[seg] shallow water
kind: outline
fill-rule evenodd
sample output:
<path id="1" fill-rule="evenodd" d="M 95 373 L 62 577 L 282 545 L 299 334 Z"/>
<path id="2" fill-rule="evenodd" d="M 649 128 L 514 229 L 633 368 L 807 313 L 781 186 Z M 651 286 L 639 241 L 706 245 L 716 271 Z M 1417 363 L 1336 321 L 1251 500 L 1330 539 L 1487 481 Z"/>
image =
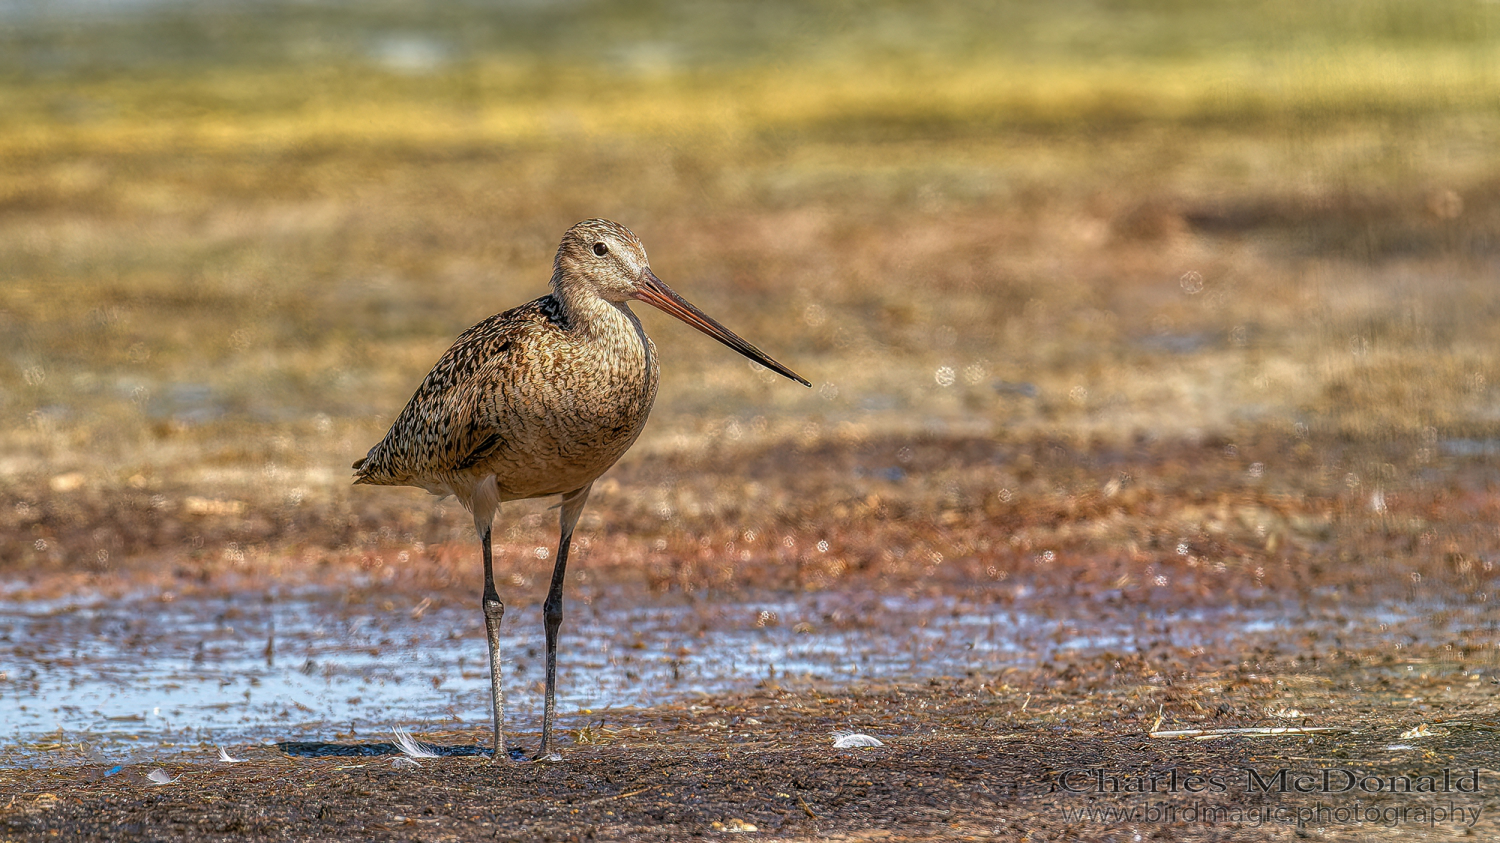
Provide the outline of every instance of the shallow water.
<path id="1" fill-rule="evenodd" d="M 481 614 L 474 605 L 351 603 L 337 594 L 316 592 L 272 599 L 192 598 L 80 602 L 0 602 L 0 721 L 4 726 L 0 763 L 136 762 L 211 746 L 388 736 L 391 727 L 446 728 L 486 723 L 488 686 Z M 586 709 L 605 718 L 609 709 L 660 704 L 704 694 L 746 689 L 763 680 L 836 686 L 871 679 L 905 680 L 984 673 L 1064 658 L 1071 653 L 1130 652 L 1157 647 L 1254 647 L 1296 635 L 1301 648 L 1327 640 L 1390 636 L 1390 626 L 1433 617 L 1431 610 L 1298 617 L 1292 607 L 1195 609 L 1185 612 L 1107 610 L 1100 605 L 1046 604 L 1045 615 L 981 601 L 984 596 L 919 597 L 825 592 L 743 602 L 672 598 L 643 605 L 631 597 L 602 590 L 568 605 L 559 657 L 559 712 L 565 717 Z M 508 610 L 504 626 L 508 723 L 512 730 L 531 731 L 539 724 L 543 669 L 540 606 Z"/>

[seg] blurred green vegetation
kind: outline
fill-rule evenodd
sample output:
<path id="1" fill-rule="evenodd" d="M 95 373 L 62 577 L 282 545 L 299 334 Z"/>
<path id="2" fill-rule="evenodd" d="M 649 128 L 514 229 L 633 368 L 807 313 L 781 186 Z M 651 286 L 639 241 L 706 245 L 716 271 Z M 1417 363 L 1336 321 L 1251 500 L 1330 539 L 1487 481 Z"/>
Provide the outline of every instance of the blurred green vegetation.
<path id="1" fill-rule="evenodd" d="M 1484 2 L 1405 3 L 1382 0 L 1329 4 L 1262 2 L 870 3 L 520 3 L 498 8 L 482 3 L 332 3 L 162 4 L 153 11 L 79 13 L 87 4 L 0 19 L 0 71 L 7 107 L 0 119 L 11 148 L 72 138 L 126 144 L 137 140 L 262 143 L 402 138 L 422 143 L 554 138 L 558 129 L 547 116 L 566 112 L 580 132 L 808 132 L 828 138 L 925 137 L 948 141 L 976 132 L 1050 130 L 1066 134 L 1115 129 L 1152 121 L 1246 129 L 1333 118 L 1406 119 L 1494 104 L 1500 11 Z"/>
<path id="2" fill-rule="evenodd" d="M 1500 301 L 1492 294 L 1500 217 L 1500 4 L 1477 2 L 875 3 L 233 3 L 5 12 L 0 27 L 0 478 L 18 497 L 73 488 L 195 489 L 208 496 L 349 502 L 344 468 L 373 443 L 453 336 L 478 319 L 544 293 L 556 238 L 578 218 L 615 217 L 644 238 L 659 276 L 815 382 L 813 391 L 794 390 L 664 317 L 644 315 L 663 354 L 665 380 L 655 419 L 634 455 L 821 441 L 852 443 L 893 431 L 1086 441 L 1252 435 L 1368 440 L 1403 454 L 1387 483 L 1418 476 L 1446 440 L 1491 442 L 1496 427 Z"/>

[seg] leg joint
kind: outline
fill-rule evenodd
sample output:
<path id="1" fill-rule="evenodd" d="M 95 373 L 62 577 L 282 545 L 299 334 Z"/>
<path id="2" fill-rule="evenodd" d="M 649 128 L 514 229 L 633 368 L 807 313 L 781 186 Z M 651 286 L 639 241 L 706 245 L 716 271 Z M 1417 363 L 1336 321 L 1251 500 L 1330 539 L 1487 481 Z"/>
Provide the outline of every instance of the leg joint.
<path id="1" fill-rule="evenodd" d="M 544 604 L 544 621 L 549 625 L 555 626 L 561 623 L 563 616 L 563 609 L 561 599 L 556 600 L 548 599 Z"/>
<path id="2" fill-rule="evenodd" d="M 488 594 L 483 597 L 482 604 L 484 613 L 487 619 L 492 618 L 497 619 L 503 616 L 505 607 L 503 603 L 497 595 Z"/>

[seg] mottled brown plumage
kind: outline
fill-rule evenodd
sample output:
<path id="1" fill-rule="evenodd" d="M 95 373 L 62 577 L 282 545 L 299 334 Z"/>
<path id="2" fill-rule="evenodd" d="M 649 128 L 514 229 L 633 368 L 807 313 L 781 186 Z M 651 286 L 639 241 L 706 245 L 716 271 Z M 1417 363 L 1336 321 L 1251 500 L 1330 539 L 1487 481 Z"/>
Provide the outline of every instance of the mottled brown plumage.
<path id="1" fill-rule="evenodd" d="M 499 502 L 559 494 L 583 487 L 612 465 L 638 437 L 654 400 L 659 372 L 654 346 L 626 306 L 596 301 L 589 321 L 618 323 L 593 335 L 583 333 L 554 297 L 548 296 L 483 321 L 462 334 L 425 379 L 385 437 L 357 466 L 360 484 L 419 486 L 437 494 L 454 494 L 471 509 L 475 507 L 471 492 L 493 474 Z"/>
<path id="2" fill-rule="evenodd" d="M 623 226 L 604 220 L 590 220 L 576 224 L 563 237 L 554 264 L 551 294 L 492 317 L 465 331 L 431 370 L 381 442 L 355 464 L 356 484 L 417 486 L 437 495 L 453 495 L 471 512 L 481 538 L 485 576 L 483 599 L 491 661 L 495 759 L 505 758 L 498 630 L 504 607 L 493 584 L 490 530 L 500 502 L 562 494 L 560 548 L 543 614 L 548 644 L 541 758 L 556 758 L 552 745 L 556 642 L 562 614 L 562 584 L 572 533 L 592 485 L 638 438 L 655 398 L 659 373 L 655 348 L 627 303 L 633 299 L 647 302 L 679 318 L 765 366 L 807 386 L 807 382 L 677 296 L 651 272 L 643 244 Z"/>

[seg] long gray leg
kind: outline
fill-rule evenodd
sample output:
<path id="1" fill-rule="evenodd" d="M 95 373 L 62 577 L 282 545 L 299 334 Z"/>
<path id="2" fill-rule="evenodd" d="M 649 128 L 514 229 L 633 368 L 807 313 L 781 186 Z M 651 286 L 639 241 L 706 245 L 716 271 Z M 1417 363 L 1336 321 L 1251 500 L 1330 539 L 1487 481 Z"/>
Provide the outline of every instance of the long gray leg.
<path id="1" fill-rule="evenodd" d="M 542 744 L 536 760 L 561 760 L 553 748 L 553 729 L 555 710 L 556 665 L 557 641 L 563 613 L 563 589 L 567 559 L 573 533 L 591 489 L 591 484 L 568 494 L 562 497 L 560 519 L 560 539 L 555 566 L 548 594 L 544 604 L 544 624 L 546 636 L 546 676 Z"/>
<path id="2" fill-rule="evenodd" d="M 494 584 L 491 539 L 491 527 L 485 526 L 481 539 L 483 553 L 484 585 L 482 600 L 487 637 L 491 677 L 493 728 L 493 750 L 492 763 L 509 760 L 503 733 L 504 717 L 503 713 L 504 701 L 502 686 L 502 665 L 500 649 L 500 629 L 505 607 L 499 596 Z"/>

